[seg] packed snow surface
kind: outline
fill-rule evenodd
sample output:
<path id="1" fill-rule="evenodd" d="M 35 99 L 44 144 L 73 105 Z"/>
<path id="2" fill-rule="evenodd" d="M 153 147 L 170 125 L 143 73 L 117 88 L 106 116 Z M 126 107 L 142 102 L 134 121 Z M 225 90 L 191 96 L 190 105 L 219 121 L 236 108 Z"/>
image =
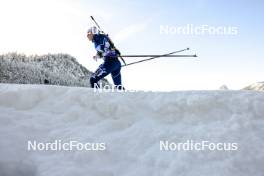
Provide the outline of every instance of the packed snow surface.
<path id="1" fill-rule="evenodd" d="M 92 89 L 88 88 L 30 85 L 0 84 L 0 176 L 118 176 L 217 176 L 263 176 L 264 170 L 264 93 L 252 91 L 204 91 L 160 92 L 128 92 L 124 93 L 114 92 L 95 93 Z M 77 141 L 84 144 L 105 144 L 104 150 L 35 150 L 28 150 L 28 141 L 36 141 L 40 143 L 51 143 L 55 141 L 61 141 L 65 143 L 72 141 Z M 166 151 L 161 149 L 161 141 L 166 141 L 173 146 L 190 141 L 197 143 L 208 141 L 212 143 L 231 143 L 236 145 L 236 150 L 185 150 L 170 149 Z"/>

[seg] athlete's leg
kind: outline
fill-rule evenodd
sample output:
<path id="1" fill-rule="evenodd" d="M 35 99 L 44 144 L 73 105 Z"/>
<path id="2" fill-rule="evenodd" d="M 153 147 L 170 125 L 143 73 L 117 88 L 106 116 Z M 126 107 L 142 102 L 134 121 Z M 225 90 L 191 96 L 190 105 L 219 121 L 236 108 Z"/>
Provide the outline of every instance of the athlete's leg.
<path id="1" fill-rule="evenodd" d="M 124 87 L 122 85 L 121 74 L 120 70 L 121 72 L 121 67 L 120 67 L 115 70 L 111 72 L 111 75 L 114 83 L 117 89 L 124 90 Z"/>
<path id="2" fill-rule="evenodd" d="M 90 84 L 93 89 L 96 85 L 98 86 L 97 82 L 98 84 L 99 79 L 100 80 L 109 74 L 110 72 L 106 69 L 104 64 L 100 65 L 98 69 L 94 72 L 90 78 Z"/>

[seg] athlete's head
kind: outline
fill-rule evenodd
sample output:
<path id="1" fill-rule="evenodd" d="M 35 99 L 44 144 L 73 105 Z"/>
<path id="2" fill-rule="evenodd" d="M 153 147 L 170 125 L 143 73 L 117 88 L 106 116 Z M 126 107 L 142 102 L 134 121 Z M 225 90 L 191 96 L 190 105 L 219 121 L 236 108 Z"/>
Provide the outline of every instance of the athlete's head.
<path id="1" fill-rule="evenodd" d="M 98 32 L 97 28 L 94 26 L 92 27 L 90 27 L 87 31 L 87 37 L 89 40 L 90 41 L 94 40 L 93 39 L 94 34 L 97 34 Z"/>

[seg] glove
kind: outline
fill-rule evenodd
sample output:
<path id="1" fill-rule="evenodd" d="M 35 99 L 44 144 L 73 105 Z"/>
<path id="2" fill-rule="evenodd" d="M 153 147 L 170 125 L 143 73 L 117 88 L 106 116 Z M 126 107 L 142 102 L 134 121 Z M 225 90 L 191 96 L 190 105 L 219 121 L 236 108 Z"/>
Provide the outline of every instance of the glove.
<path id="1" fill-rule="evenodd" d="M 98 56 L 93 56 L 93 58 L 97 63 L 98 57 Z"/>
<path id="2" fill-rule="evenodd" d="M 94 60 L 96 61 L 101 58 L 102 58 L 102 53 L 100 52 L 96 52 L 98 53 L 94 56 L 93 57 Z"/>
<path id="3" fill-rule="evenodd" d="M 102 58 L 103 57 L 101 52 L 98 52 L 98 50 L 96 55 L 98 58 Z"/>

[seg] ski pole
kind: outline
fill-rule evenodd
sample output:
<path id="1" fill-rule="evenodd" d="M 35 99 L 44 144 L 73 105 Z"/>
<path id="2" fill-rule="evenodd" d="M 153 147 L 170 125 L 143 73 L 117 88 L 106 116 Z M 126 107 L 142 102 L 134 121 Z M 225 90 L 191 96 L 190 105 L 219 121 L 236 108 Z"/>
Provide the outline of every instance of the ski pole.
<path id="1" fill-rule="evenodd" d="M 189 50 L 189 48 L 185 48 L 187 49 L 184 49 L 172 52 L 167 54 L 161 55 L 154 57 L 150 57 L 152 58 L 145 59 L 138 61 L 126 64 L 127 65 L 123 65 L 120 67 L 123 67 L 131 65 L 136 64 L 147 61 L 162 57 L 164 57 L 174 54 L 179 53 L 184 51 Z"/>
<path id="2" fill-rule="evenodd" d="M 128 57 L 126 58 L 135 57 L 197 57 L 197 55 L 170 55 L 166 56 L 158 55 L 122 55 L 123 58 Z"/>

